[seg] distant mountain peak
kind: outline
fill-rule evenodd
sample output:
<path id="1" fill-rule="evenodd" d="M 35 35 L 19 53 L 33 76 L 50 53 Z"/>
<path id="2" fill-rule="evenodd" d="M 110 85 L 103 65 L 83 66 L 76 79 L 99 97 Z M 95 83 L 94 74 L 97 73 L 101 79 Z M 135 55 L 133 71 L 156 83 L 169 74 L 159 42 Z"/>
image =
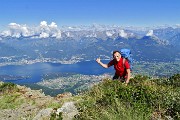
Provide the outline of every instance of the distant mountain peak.
<path id="1" fill-rule="evenodd" d="M 123 30 L 119 30 L 119 36 L 123 38 L 128 38 L 128 34 Z"/>
<path id="2" fill-rule="evenodd" d="M 144 36 L 151 38 L 155 40 L 159 40 L 159 38 L 155 35 L 154 34 L 154 30 L 149 30 L 147 34 Z"/>
<path id="3" fill-rule="evenodd" d="M 149 30 L 147 34 L 145 35 L 148 36 L 154 36 L 153 31 L 154 30 Z"/>

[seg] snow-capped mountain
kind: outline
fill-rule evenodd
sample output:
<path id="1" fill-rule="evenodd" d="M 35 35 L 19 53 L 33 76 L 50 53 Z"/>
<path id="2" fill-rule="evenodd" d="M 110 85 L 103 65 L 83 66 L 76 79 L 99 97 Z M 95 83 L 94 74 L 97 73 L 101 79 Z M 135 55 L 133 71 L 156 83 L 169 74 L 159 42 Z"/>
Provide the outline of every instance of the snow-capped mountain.
<path id="1" fill-rule="evenodd" d="M 23 25 L 15 23 L 10 23 L 8 26 L 8 30 L 0 31 L 0 38 L 2 39 L 6 37 L 19 38 L 30 38 L 34 39 L 49 38 L 60 39 L 62 40 L 67 38 L 71 38 L 77 40 L 87 37 L 89 38 L 94 37 L 94 38 L 106 40 L 106 39 L 111 38 L 116 39 L 117 37 L 121 37 L 127 39 L 135 37 L 136 38 L 140 38 L 146 36 L 150 36 L 156 39 L 167 40 L 179 33 L 180 33 L 180 28 L 178 25 L 171 27 L 167 26 L 153 27 L 152 28 L 148 27 L 135 27 L 131 26 L 123 27 L 112 25 L 113 26 L 108 25 L 104 25 L 94 24 L 90 26 L 80 25 L 82 26 L 63 26 L 59 28 L 55 22 L 51 22 L 49 25 L 46 21 L 42 21 L 39 25 L 40 26 L 30 27 L 27 24 Z"/>
<path id="2" fill-rule="evenodd" d="M 151 61 L 172 61 L 176 60 L 180 58 L 180 54 L 177 54 L 180 50 L 179 42 L 180 28 L 176 27 L 177 28 L 157 28 L 153 29 L 141 28 L 136 29 L 133 27 L 126 27 L 113 26 L 97 25 L 97 24 L 90 26 L 79 26 L 73 27 L 67 26 L 60 29 L 57 27 L 56 23 L 52 23 L 48 25 L 46 21 L 42 21 L 38 27 L 32 28 L 26 25 L 14 24 L 9 24 L 9 30 L 7 30 L 0 32 L 0 48 L 3 53 L 4 54 L 0 54 L 0 62 L 6 61 L 35 60 L 62 61 L 74 61 L 93 60 L 99 56 L 99 55 L 103 56 L 103 59 L 110 59 L 111 55 L 110 53 L 114 50 L 119 50 L 122 48 L 128 48 L 132 50 L 134 59 L 136 60 Z"/>

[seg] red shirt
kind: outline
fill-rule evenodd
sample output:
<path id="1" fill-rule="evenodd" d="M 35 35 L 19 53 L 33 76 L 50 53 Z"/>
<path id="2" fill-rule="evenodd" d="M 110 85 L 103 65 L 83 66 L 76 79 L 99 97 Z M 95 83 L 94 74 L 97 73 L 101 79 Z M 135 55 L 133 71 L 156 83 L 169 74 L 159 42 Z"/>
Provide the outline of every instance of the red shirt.
<path id="1" fill-rule="evenodd" d="M 125 58 L 121 58 L 119 59 L 121 60 L 117 61 L 114 59 L 109 62 L 108 65 L 112 66 L 113 64 L 114 66 L 115 71 L 116 69 L 116 74 L 121 77 L 125 77 L 127 73 L 126 69 L 130 69 L 130 65 L 126 59 L 124 65 L 123 64 L 123 59 Z"/>

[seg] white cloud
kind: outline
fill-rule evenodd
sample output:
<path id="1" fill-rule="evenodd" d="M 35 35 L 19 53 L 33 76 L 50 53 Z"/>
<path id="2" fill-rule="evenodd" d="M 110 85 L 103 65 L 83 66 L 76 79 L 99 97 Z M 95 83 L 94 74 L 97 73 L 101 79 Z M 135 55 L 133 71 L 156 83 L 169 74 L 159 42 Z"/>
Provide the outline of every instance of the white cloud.
<path id="1" fill-rule="evenodd" d="M 4 31 L 0 33 L 1 36 L 6 37 L 10 36 L 11 37 L 17 37 L 15 38 L 24 37 L 31 36 L 32 35 L 31 31 L 26 25 L 22 25 L 15 23 L 10 23 L 8 26 L 9 30 Z"/>
<path id="2" fill-rule="evenodd" d="M 41 21 L 40 23 L 40 27 L 44 27 L 48 26 L 46 21 Z"/>
<path id="3" fill-rule="evenodd" d="M 61 37 L 61 32 L 59 30 L 58 32 L 54 32 L 52 35 L 52 37 L 54 37 L 58 39 L 62 38 Z"/>
<path id="4" fill-rule="evenodd" d="M 51 37 L 60 38 L 61 38 L 61 32 L 58 28 L 56 24 L 57 23 L 52 22 L 49 26 L 50 30 L 50 32 L 49 32 L 51 36 Z"/>
<path id="5" fill-rule="evenodd" d="M 11 36 L 11 32 L 9 31 L 3 31 L 4 32 L 0 33 L 0 36 L 5 37 Z"/>
<path id="6" fill-rule="evenodd" d="M 40 29 L 39 27 L 40 34 L 40 38 L 54 37 L 58 39 L 61 38 L 61 32 L 58 28 L 55 22 L 52 22 L 49 26 L 46 21 L 42 21 L 40 24 Z"/>
<path id="7" fill-rule="evenodd" d="M 46 21 L 41 21 L 39 26 L 33 27 L 29 27 L 26 25 L 22 25 L 15 23 L 10 23 L 8 26 L 9 29 L 5 31 L 2 31 L 0 34 L 0 36 L 5 37 L 15 37 L 17 38 L 22 37 L 39 38 L 44 38 L 53 37 L 58 39 L 61 38 L 61 32 L 59 28 L 58 30 L 58 27 L 55 22 L 52 22 L 49 26 Z"/>
<path id="8" fill-rule="evenodd" d="M 12 37 L 18 37 L 25 36 L 23 37 L 31 36 L 32 35 L 31 31 L 28 27 L 27 25 L 22 25 L 15 23 L 10 23 L 9 26 L 9 31 Z"/>
<path id="9" fill-rule="evenodd" d="M 49 36 L 49 34 L 44 32 L 42 32 L 39 37 L 40 38 L 48 38 Z"/>
<path id="10" fill-rule="evenodd" d="M 57 26 L 55 22 L 53 22 L 48 26 L 52 28 L 57 28 Z"/>

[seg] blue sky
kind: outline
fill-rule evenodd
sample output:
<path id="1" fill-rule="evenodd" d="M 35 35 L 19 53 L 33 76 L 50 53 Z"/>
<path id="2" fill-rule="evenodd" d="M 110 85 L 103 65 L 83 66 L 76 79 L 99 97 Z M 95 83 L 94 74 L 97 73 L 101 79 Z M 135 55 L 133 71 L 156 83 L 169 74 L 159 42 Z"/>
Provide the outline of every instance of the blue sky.
<path id="1" fill-rule="evenodd" d="M 32 25 L 38 25 L 41 21 L 45 20 L 49 23 L 54 22 L 59 26 L 66 25 L 90 25 L 94 23 L 101 24 L 111 25 L 128 26 L 147 26 L 162 25 L 167 24 L 169 25 L 180 24 L 180 0 L 0 0 L 0 29 L 7 27 L 8 24 L 14 22 L 14 23 Z"/>

